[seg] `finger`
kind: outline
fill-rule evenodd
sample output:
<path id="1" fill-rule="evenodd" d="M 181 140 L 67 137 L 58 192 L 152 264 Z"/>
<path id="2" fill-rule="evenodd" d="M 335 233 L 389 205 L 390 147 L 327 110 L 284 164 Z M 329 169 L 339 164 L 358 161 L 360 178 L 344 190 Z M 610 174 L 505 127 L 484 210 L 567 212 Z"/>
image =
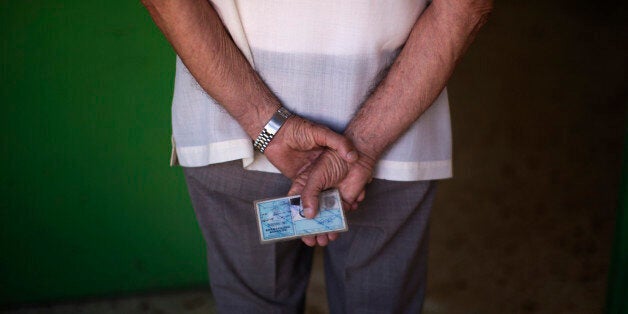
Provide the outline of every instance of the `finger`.
<path id="1" fill-rule="evenodd" d="M 352 203 L 348 202 L 343 199 L 342 200 L 342 206 L 343 210 L 351 210 L 352 208 Z"/>
<path id="2" fill-rule="evenodd" d="M 360 202 L 364 200 L 366 195 L 365 190 L 366 185 L 370 175 L 362 172 L 360 167 L 352 166 L 348 174 L 345 178 L 338 186 L 343 199 L 349 203 Z"/>
<path id="3" fill-rule="evenodd" d="M 365 190 L 362 190 L 362 191 L 357 198 L 357 202 L 362 202 L 365 198 Z"/>
<path id="4" fill-rule="evenodd" d="M 352 205 L 357 202 L 360 195 L 363 190 L 363 186 L 361 186 L 352 182 L 347 182 L 349 181 L 345 180 L 339 184 L 338 187 L 343 198 L 347 203 Z M 353 207 L 348 207 L 351 208 Z"/>
<path id="5" fill-rule="evenodd" d="M 304 189 L 301 195 L 302 204 L 305 218 L 312 219 L 317 215 L 318 211 L 318 197 L 320 194 L 320 189 L 313 190 L 309 190 Z"/>
<path id="6" fill-rule="evenodd" d="M 314 236 L 305 236 L 301 238 L 304 243 L 308 246 L 312 247 L 316 245 L 317 242 Z"/>
<path id="7" fill-rule="evenodd" d="M 331 233 L 328 234 L 329 241 L 335 241 L 339 236 L 339 234 L 335 232 Z"/>
<path id="8" fill-rule="evenodd" d="M 294 179 L 290 188 L 288 192 L 288 196 L 297 195 L 301 194 L 302 191 L 307 181 L 308 174 L 307 172 L 301 174 Z"/>
<path id="9" fill-rule="evenodd" d="M 314 218 L 318 210 L 318 199 L 321 191 L 336 185 L 341 180 L 345 177 L 348 170 L 345 164 L 336 152 L 329 151 L 322 155 L 312 169 L 308 176 L 307 181 L 302 191 L 301 198 L 305 215 L 309 219 Z"/>
<path id="10" fill-rule="evenodd" d="M 359 156 L 353 145 L 351 141 L 342 135 L 338 134 L 327 128 L 318 126 L 314 132 L 314 141 L 316 145 L 321 146 L 328 147 L 338 152 L 339 156 L 344 160 L 350 163 L 357 161 Z"/>
<path id="11" fill-rule="evenodd" d="M 321 235 L 318 235 L 316 238 L 317 243 L 318 245 L 323 247 L 327 245 L 329 241 L 328 236 L 325 234 Z"/>
<path id="12" fill-rule="evenodd" d="M 301 198 L 304 214 L 306 218 L 311 219 L 315 217 L 318 211 L 319 196 L 321 191 L 325 188 L 323 179 L 315 169 L 314 171 L 309 177 L 305 185 L 301 191 Z"/>

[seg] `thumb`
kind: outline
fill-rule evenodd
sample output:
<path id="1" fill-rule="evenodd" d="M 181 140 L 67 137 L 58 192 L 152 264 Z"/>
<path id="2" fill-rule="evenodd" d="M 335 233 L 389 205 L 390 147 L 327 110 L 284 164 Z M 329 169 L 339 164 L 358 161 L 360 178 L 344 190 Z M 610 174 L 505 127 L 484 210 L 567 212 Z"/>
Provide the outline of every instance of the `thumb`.
<path id="1" fill-rule="evenodd" d="M 309 219 L 314 218 L 318 214 L 319 198 L 321 191 L 325 188 L 324 181 L 320 180 L 318 176 L 311 176 L 303 188 L 301 194 L 301 200 L 305 217 Z"/>
<path id="2" fill-rule="evenodd" d="M 290 188 L 287 195 L 290 196 L 302 194 L 301 193 L 307 181 L 308 176 L 308 172 L 304 172 L 300 174 L 294 179 Z"/>
<path id="3" fill-rule="evenodd" d="M 321 192 L 322 191 L 333 186 L 343 178 L 346 176 L 348 170 L 336 152 L 327 151 L 327 152 L 320 156 L 316 163 L 311 170 L 301 194 L 301 198 L 305 216 L 308 218 L 312 218 L 318 213 L 318 198 Z"/>
<path id="4" fill-rule="evenodd" d="M 313 137 L 315 144 L 321 147 L 327 147 L 337 152 L 340 157 L 347 162 L 352 163 L 358 160 L 359 155 L 355 148 L 350 140 L 326 127 L 320 126 L 315 127 Z"/>
<path id="5" fill-rule="evenodd" d="M 318 213 L 318 197 L 321 191 L 317 189 L 318 190 L 306 191 L 305 189 L 301 195 L 303 210 L 305 217 L 309 219 L 313 219 Z"/>

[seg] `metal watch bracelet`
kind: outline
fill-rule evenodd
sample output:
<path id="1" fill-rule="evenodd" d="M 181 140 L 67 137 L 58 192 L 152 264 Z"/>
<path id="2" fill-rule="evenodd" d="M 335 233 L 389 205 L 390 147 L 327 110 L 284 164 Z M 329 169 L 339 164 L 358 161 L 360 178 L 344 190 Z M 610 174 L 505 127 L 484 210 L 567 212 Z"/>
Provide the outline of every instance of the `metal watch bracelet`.
<path id="1" fill-rule="evenodd" d="M 283 125 L 287 119 L 294 115 L 282 106 L 276 111 L 268 123 L 264 127 L 260 134 L 258 135 L 253 144 L 254 148 L 263 153 L 275 135 Z"/>

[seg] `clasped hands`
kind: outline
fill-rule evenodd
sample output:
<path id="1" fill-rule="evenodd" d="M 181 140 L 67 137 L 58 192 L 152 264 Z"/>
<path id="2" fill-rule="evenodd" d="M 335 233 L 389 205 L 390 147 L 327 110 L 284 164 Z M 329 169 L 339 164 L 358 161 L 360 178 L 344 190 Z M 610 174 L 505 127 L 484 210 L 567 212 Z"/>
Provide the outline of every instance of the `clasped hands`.
<path id="1" fill-rule="evenodd" d="M 354 146 L 350 138 L 336 133 L 325 126 L 317 124 L 297 116 L 294 116 L 287 120 L 265 151 L 266 158 L 286 176 L 292 180 L 292 185 L 289 191 L 289 195 L 301 194 L 302 204 L 306 218 L 314 218 L 318 211 L 318 197 L 321 191 L 334 187 L 339 189 L 343 202 L 343 207 L 348 210 L 355 210 L 365 196 L 365 185 L 371 181 L 375 163 L 375 159 L 365 152 L 358 151 Z M 337 232 L 302 238 L 303 242 L 310 246 L 319 245 L 324 246 L 338 237 Z"/>

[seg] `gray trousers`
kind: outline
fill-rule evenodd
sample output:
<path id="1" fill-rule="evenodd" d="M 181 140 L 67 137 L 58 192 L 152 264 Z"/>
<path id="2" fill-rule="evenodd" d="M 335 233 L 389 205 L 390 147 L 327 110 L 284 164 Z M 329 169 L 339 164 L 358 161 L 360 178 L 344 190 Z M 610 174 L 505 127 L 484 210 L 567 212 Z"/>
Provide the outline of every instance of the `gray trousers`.
<path id="1" fill-rule="evenodd" d="M 240 160 L 201 167 L 183 169 L 198 222 L 207 244 L 210 284 L 219 313 L 300 313 L 304 311 L 305 297 L 312 261 L 313 250 L 298 240 L 261 245 L 253 209 L 253 200 L 286 195 L 290 185 L 290 180 L 279 174 L 244 170 Z M 426 281 L 428 221 L 436 185 L 432 181 L 402 182 L 375 179 L 367 187 L 365 200 L 357 211 L 347 213 L 349 230 L 325 248 L 325 269 L 327 292 L 331 313 L 419 313 L 422 307 Z"/>

